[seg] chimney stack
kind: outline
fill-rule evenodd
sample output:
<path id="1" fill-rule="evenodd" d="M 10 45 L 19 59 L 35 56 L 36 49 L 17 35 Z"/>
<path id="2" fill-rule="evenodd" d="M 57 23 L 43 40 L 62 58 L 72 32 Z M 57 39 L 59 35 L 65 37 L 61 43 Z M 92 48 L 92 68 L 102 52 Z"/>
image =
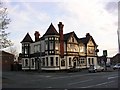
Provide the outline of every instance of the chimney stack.
<path id="1" fill-rule="evenodd" d="M 90 34 L 90 33 L 86 33 L 86 37 L 91 35 Z"/>
<path id="2" fill-rule="evenodd" d="M 60 38 L 60 52 L 61 58 L 64 58 L 64 43 L 63 30 L 64 24 L 63 26 L 62 22 L 59 22 L 58 26 L 59 30 Z"/>
<path id="3" fill-rule="evenodd" d="M 38 31 L 35 31 L 34 36 L 35 34 L 35 42 L 39 41 L 39 37 L 40 35 Z"/>

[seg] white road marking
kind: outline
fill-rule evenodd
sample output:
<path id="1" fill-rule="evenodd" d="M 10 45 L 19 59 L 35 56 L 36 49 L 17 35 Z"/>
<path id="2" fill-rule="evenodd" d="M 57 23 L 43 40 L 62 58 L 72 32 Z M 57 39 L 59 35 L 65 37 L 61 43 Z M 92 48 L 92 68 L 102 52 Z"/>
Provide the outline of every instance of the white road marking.
<path id="1" fill-rule="evenodd" d="M 106 82 L 94 85 L 92 85 L 84 87 L 78 87 L 81 88 L 88 88 L 98 86 L 111 83 L 116 82 L 114 81 L 109 81 L 111 82 Z"/>
<path id="2" fill-rule="evenodd" d="M 49 87 L 45 87 L 48 88 L 52 88 L 50 85 Z"/>
<path id="3" fill-rule="evenodd" d="M 79 81 L 79 82 L 70 83 L 67 85 L 72 85 L 85 82 L 92 81 L 94 79 L 88 79 L 90 80 Z"/>
<path id="4" fill-rule="evenodd" d="M 113 74 L 111 75 L 103 76 L 102 78 L 112 77 L 117 76 L 119 75 L 117 74 Z"/>
<path id="5" fill-rule="evenodd" d="M 66 78 L 75 77 L 84 76 L 93 75 L 93 73 L 90 73 L 88 74 L 76 75 L 72 75 L 59 77 L 54 77 L 50 79 L 55 79 Z M 100 73 L 95 73 L 98 74 Z"/>
<path id="6" fill-rule="evenodd" d="M 50 76 L 44 76 L 47 77 L 52 77 Z"/>
<path id="7" fill-rule="evenodd" d="M 116 76 L 112 77 L 108 77 L 108 79 L 113 79 L 118 77 L 119 76 Z"/>

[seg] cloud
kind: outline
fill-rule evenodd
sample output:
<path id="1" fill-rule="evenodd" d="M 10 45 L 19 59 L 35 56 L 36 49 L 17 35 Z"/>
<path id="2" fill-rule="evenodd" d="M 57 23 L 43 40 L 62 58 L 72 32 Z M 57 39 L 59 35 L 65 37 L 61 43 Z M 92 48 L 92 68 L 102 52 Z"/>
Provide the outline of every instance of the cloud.
<path id="1" fill-rule="evenodd" d="M 104 49 L 108 49 L 110 50 L 110 47 L 116 48 L 117 46 L 117 40 L 115 41 L 111 39 L 115 38 L 113 39 L 117 38 L 117 33 L 115 33 L 117 30 L 117 25 L 116 23 L 118 22 L 117 15 L 117 5 L 115 0 L 91 0 L 93 1 L 87 0 L 72 0 L 68 1 L 64 0 L 59 0 L 55 1 L 53 0 L 48 2 L 47 0 L 43 1 L 41 0 L 37 2 L 36 0 L 34 2 L 32 1 L 25 2 L 26 0 L 25 1 L 15 2 L 11 1 L 8 6 L 10 15 L 12 20 L 11 24 L 9 25 L 9 29 L 10 31 L 13 30 L 11 34 L 12 34 L 12 40 L 14 37 L 14 39 L 18 37 L 21 39 L 23 39 L 23 38 L 28 31 L 34 38 L 34 31 L 36 30 L 40 31 L 41 35 L 43 35 L 49 26 L 50 23 L 52 22 L 58 31 L 58 27 L 57 25 L 59 21 L 62 21 L 64 25 L 64 33 L 69 33 L 67 32 L 75 31 L 75 32 L 79 38 L 81 38 L 85 36 L 85 34 L 89 32 L 93 37 L 95 39 L 96 43 L 98 43 L 100 50 Z M 115 49 L 111 51 L 111 53 L 116 51 L 116 49 Z M 16 41 L 19 43 L 21 41 L 17 39 Z M 115 42 L 116 43 L 111 43 L 111 42 Z M 112 13 L 110 12 L 114 12 L 114 14 Z M 19 31 L 20 33 L 20 34 L 18 33 Z M 112 54 L 110 55 L 109 53 L 110 57 Z"/>
<path id="2" fill-rule="evenodd" d="M 118 2 L 110 2 L 106 4 L 105 8 L 109 13 L 113 14 L 117 14 L 118 10 Z"/>
<path id="3" fill-rule="evenodd" d="M 109 0 L 111 2 L 105 1 L 107 2 L 101 2 L 101 0 L 95 0 L 91 1 L 87 0 L 81 0 L 83 1 L 69 2 L 65 2 L 64 5 L 60 6 L 61 9 L 66 11 L 66 13 L 69 13 L 71 17 L 72 18 L 68 17 L 67 18 L 64 23 L 67 23 L 67 27 L 70 27 L 68 26 L 72 25 L 72 29 L 76 31 L 78 36 L 81 36 L 81 33 L 84 34 L 88 32 L 92 33 L 91 34 L 94 38 L 96 42 L 99 46 L 98 48 L 100 49 L 100 53 L 102 53 L 102 49 L 108 49 L 109 53 L 109 56 L 112 56 L 113 52 L 115 52 L 117 53 L 117 40 L 116 41 L 117 35 L 117 24 L 116 24 L 118 21 L 117 6 L 116 2 L 112 2 Z M 111 49 L 109 48 L 115 48 L 113 50 L 109 50 Z M 110 11 L 115 11 L 112 13 L 110 13 Z M 109 7 L 112 6 L 111 8 Z M 66 29 L 69 30 L 71 29 Z M 75 28 L 76 27 L 78 28 Z M 112 43 L 113 42 L 115 43 Z"/>

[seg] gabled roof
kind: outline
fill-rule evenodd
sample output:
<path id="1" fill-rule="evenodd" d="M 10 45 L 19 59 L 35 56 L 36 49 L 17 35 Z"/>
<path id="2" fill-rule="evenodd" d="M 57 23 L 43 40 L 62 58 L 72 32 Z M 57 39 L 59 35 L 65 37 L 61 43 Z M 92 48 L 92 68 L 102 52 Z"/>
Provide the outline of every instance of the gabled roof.
<path id="1" fill-rule="evenodd" d="M 21 43 L 24 42 L 33 42 L 32 38 L 30 37 L 29 33 L 27 33 L 23 40 L 22 39 Z"/>
<path id="2" fill-rule="evenodd" d="M 73 32 L 68 33 L 64 34 L 64 41 L 67 41 Z"/>
<path id="3" fill-rule="evenodd" d="M 2 56 L 7 54 L 8 55 L 15 56 L 13 54 L 5 51 L 0 51 L 2 54 Z"/>
<path id="4" fill-rule="evenodd" d="M 86 37 L 82 38 L 79 38 L 79 43 L 81 43 L 86 44 L 87 42 Z"/>
<path id="5" fill-rule="evenodd" d="M 74 35 L 74 36 L 78 42 L 78 38 L 74 31 L 69 33 L 64 34 L 64 41 L 68 41 L 68 39 L 72 36 L 70 35 Z"/>
<path id="6" fill-rule="evenodd" d="M 89 43 L 90 37 L 91 39 L 95 45 L 97 45 L 94 40 L 92 36 L 89 34 L 87 36 L 83 38 L 79 38 L 79 43 L 83 43 L 83 44 L 87 45 L 88 41 Z"/>
<path id="7" fill-rule="evenodd" d="M 56 30 L 52 23 L 51 24 L 44 35 L 42 36 L 51 35 L 59 35 L 59 34 Z"/>

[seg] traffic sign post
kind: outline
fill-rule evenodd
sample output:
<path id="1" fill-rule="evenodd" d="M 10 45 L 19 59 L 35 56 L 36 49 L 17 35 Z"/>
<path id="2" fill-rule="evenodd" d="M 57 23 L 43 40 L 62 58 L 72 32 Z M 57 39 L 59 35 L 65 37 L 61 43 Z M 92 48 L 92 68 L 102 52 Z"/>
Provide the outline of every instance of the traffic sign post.
<path id="1" fill-rule="evenodd" d="M 107 50 L 103 50 L 103 60 L 105 64 L 105 70 L 107 70 L 106 64 L 107 60 Z"/>

